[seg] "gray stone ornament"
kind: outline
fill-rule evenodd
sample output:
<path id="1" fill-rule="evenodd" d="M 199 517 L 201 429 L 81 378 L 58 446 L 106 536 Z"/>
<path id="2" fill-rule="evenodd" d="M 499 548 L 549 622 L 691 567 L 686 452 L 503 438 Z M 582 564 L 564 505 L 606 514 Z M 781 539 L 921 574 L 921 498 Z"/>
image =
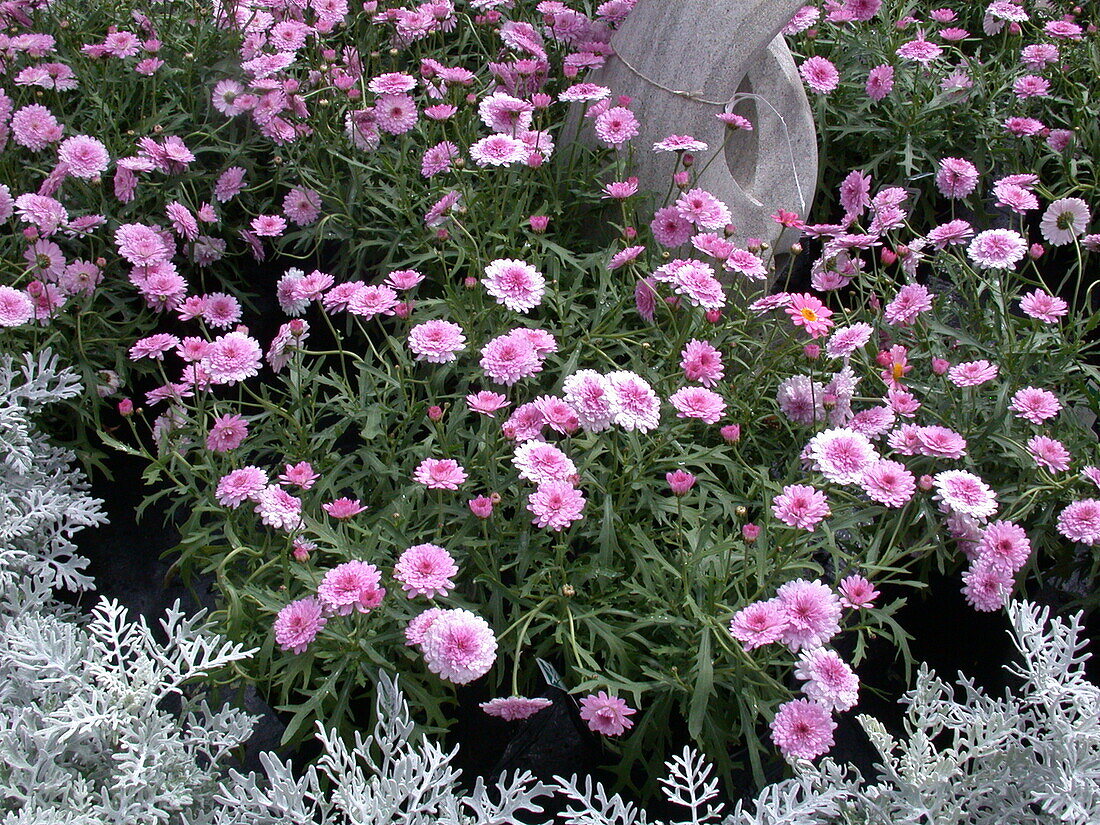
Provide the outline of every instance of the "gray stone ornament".
<path id="1" fill-rule="evenodd" d="M 780 31 L 803 4 L 802 0 L 641 0 L 610 41 L 616 54 L 608 58 L 606 65 L 586 78 L 634 99 L 631 107 L 641 122 L 640 134 L 633 141 L 641 187 L 663 194 L 668 190 L 675 159 L 668 153 L 651 151 L 653 144 L 672 134 L 688 134 L 708 144 L 708 151 L 695 155 L 696 185 L 717 196 L 731 208 L 738 244 L 753 236 L 769 243 L 773 253 L 784 253 L 797 238 L 796 231 L 782 229 L 770 216 L 781 208 L 807 217 L 817 179 L 817 145 L 813 116 L 797 67 Z M 754 130 L 730 129 L 715 115 L 729 111 L 749 118 Z"/>

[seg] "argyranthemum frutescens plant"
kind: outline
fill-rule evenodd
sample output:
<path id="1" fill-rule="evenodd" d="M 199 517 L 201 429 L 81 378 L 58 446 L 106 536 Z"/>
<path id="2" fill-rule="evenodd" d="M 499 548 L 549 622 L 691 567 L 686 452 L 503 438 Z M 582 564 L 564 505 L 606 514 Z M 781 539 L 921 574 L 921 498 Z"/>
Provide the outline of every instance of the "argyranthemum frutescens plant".
<path id="1" fill-rule="evenodd" d="M 153 424 L 157 467 L 185 512 L 184 563 L 216 574 L 227 630 L 264 648 L 250 670 L 297 712 L 292 737 L 315 715 L 340 724 L 379 666 L 401 665 L 412 698 L 443 722 L 441 679 L 463 684 L 485 677 L 497 699 L 487 709 L 514 717 L 540 704 L 507 696 L 533 689 L 535 657 L 558 658 L 579 691 L 592 729 L 616 736 L 632 729 L 625 756 L 659 761 L 670 718 L 685 716 L 691 734 L 722 760 L 730 740 L 768 720 L 790 693 L 781 678 L 808 649 L 830 642 L 843 624 L 862 633 L 890 633 L 893 604 L 872 606 L 873 586 L 910 579 L 914 564 L 958 564 L 955 537 L 978 555 L 967 592 L 983 608 L 1000 604 L 1035 543 L 1045 564 L 1060 551 L 1053 518 L 1084 488 L 1061 465 L 1056 440 L 1086 466 L 1092 438 L 1068 411 L 1085 404 L 1088 370 L 1078 364 L 1090 320 L 1051 330 L 1058 304 L 1039 295 L 1015 309 L 1033 271 L 997 277 L 1027 244 L 1004 228 L 976 237 L 966 257 L 953 245 L 985 226 L 945 224 L 920 237 L 905 224 L 912 202 L 895 186 L 877 193 L 867 226 L 852 223 L 866 210 L 870 184 L 858 173 L 846 186 L 852 214 L 841 225 L 813 229 L 830 240 L 815 270 L 814 289 L 838 291 L 830 309 L 812 294 L 761 296 L 763 246 L 728 230 L 729 211 L 692 178 L 718 148 L 673 135 L 653 148 L 668 153 L 673 195 L 654 212 L 629 174 L 637 104 L 576 76 L 602 59 L 611 25 L 630 4 L 602 4 L 592 18 L 556 2 L 508 8 L 443 3 L 351 15 L 338 4 L 238 7 L 238 15 L 209 17 L 238 52 L 212 86 L 217 138 L 139 140 L 120 177 L 150 201 L 114 212 L 99 243 L 167 324 L 128 350 L 162 377 L 143 404 L 168 407 Z M 228 238 L 259 255 L 305 249 L 332 234 L 358 265 L 383 248 L 388 266 L 287 272 L 273 297 L 291 319 L 263 342 L 243 328 L 235 300 L 179 275 L 207 253 L 190 229 L 210 215 Z M 140 182 L 142 175 L 180 176 L 224 140 L 239 143 L 217 170 L 196 171 L 197 204 Z M 586 104 L 577 127 L 611 150 L 611 171 L 594 183 L 599 161 L 550 149 L 565 138 L 569 103 Z M 728 622 L 778 592 L 781 614 L 765 624 L 787 652 L 730 634 Z M 846 684 L 839 704 L 807 677 L 810 708 L 827 727 L 828 712 L 850 704 L 852 675 L 840 670 Z M 1087 500 L 1060 521 L 1070 539 L 1094 541 Z M 604 197 L 617 212 L 611 247 L 600 239 L 591 205 Z M 109 62 L 131 49 L 106 30 L 88 54 Z M 818 593 L 822 621 L 812 625 L 790 592 Z M 57 207 L 36 200 L 20 219 L 37 228 Z M 1071 217 L 1059 236 L 1074 243 L 1083 232 Z M 844 614 L 834 589 L 844 580 L 852 612 Z M 1024 177 L 999 182 L 1025 192 L 1036 183 Z M 936 271 L 947 286 L 909 283 Z M 720 111 L 733 128 L 752 125 Z"/>

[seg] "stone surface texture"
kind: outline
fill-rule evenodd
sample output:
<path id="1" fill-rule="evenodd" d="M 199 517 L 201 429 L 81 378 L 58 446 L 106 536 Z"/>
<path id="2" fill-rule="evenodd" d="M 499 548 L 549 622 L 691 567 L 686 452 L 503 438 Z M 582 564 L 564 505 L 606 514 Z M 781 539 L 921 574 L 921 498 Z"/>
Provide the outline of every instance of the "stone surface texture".
<path id="1" fill-rule="evenodd" d="M 738 244 L 753 236 L 768 242 L 777 253 L 786 251 L 797 236 L 789 230 L 785 232 L 769 217 L 781 208 L 807 216 L 817 179 L 817 145 L 812 111 L 792 56 L 780 31 L 803 4 L 802 0 L 641 0 L 611 40 L 617 54 L 588 79 L 635 98 L 632 107 L 641 122 L 641 132 L 634 142 L 642 186 L 663 195 L 667 190 L 675 159 L 668 153 L 651 153 L 652 144 L 672 134 L 688 134 L 709 144 L 708 150 L 696 157 L 697 184 L 722 199 L 732 210 Z M 731 130 L 715 116 L 724 111 L 744 115 L 754 123 L 753 131 Z"/>

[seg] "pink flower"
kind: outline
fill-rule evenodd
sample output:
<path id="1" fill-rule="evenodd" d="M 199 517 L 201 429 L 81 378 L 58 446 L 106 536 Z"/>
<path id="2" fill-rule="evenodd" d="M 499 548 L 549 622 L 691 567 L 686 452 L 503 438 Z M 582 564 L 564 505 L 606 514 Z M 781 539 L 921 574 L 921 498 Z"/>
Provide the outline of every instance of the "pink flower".
<path id="1" fill-rule="evenodd" d="M 542 441 L 531 440 L 519 445 L 514 451 L 513 462 L 519 472 L 520 477 L 538 485 L 551 481 L 571 481 L 577 474 L 577 469 L 573 462 L 556 446 Z"/>
<path id="2" fill-rule="evenodd" d="M 788 621 L 786 613 L 778 598 L 750 604 L 736 613 L 731 620 L 729 630 L 732 636 L 740 641 L 747 652 L 766 644 L 781 640 L 788 628 Z"/>
<path id="3" fill-rule="evenodd" d="M 279 237 L 285 232 L 287 225 L 286 220 L 282 217 L 278 215 L 260 215 L 253 219 L 250 224 L 253 232 L 260 237 Z"/>
<path id="4" fill-rule="evenodd" d="M 418 111 L 414 101 L 409 95 L 401 93 L 395 94 L 391 93 L 381 95 L 374 106 L 375 121 L 378 128 L 385 132 L 396 135 L 404 134 L 412 129 L 418 121 Z"/>
<path id="5" fill-rule="evenodd" d="M 983 531 L 976 549 L 977 557 L 995 568 L 1005 570 L 1013 574 L 1026 564 L 1031 554 L 1031 543 L 1024 529 L 1011 521 L 996 521 L 990 523 Z"/>
<path id="6" fill-rule="evenodd" d="M 289 603 L 280 610 L 274 624 L 274 631 L 276 640 L 282 650 L 291 651 L 296 654 L 302 654 L 314 640 L 326 623 L 321 606 L 317 599 L 310 597 Z"/>
<path id="7" fill-rule="evenodd" d="M 860 575 L 851 575 L 842 580 L 838 588 L 841 594 L 841 606 L 851 609 L 860 609 L 872 606 L 873 602 L 880 594 L 866 578 Z"/>
<path id="8" fill-rule="evenodd" d="M 721 229 L 732 222 L 732 216 L 728 208 L 717 197 L 703 189 L 696 188 L 688 191 L 681 195 L 675 203 L 675 207 L 679 215 L 686 221 L 699 228 L 709 230 Z"/>
<path id="9" fill-rule="evenodd" d="M 677 411 L 677 418 L 698 418 L 709 424 L 713 424 L 718 422 L 726 408 L 726 403 L 721 396 L 710 390 L 700 387 L 683 387 L 670 396 L 669 400 Z"/>
<path id="10" fill-rule="evenodd" d="M 966 471 L 951 470 L 938 473 L 933 478 L 933 484 L 937 492 L 935 498 L 954 511 L 981 520 L 985 520 L 994 514 L 998 508 L 994 493 L 982 479 L 975 475 Z"/>
<path id="11" fill-rule="evenodd" d="M 130 360 L 138 360 L 144 358 L 151 358 L 162 361 L 164 353 L 172 350 L 180 344 L 180 340 L 176 336 L 166 333 L 160 333 L 138 340 L 129 350 Z"/>
<path id="12" fill-rule="evenodd" d="M 446 549 L 434 544 L 427 543 L 411 546 L 401 554 L 395 569 L 394 578 L 399 581 L 410 599 L 418 595 L 422 595 L 430 599 L 436 596 L 445 596 L 456 587 L 452 579 L 459 572 L 453 558 Z"/>
<path id="13" fill-rule="evenodd" d="M 808 699 L 834 711 L 847 711 L 858 703 L 859 680 L 848 664 L 834 651 L 823 648 L 814 648 L 801 653 L 794 672 L 796 678 L 806 683 L 801 687 Z"/>
<path id="14" fill-rule="evenodd" d="M 458 684 L 466 684 L 482 676 L 489 671 L 495 661 L 497 642 L 491 628 L 485 620 L 469 611 L 461 609 L 440 611 L 425 632 L 421 643 L 425 661 L 429 670 L 446 680 Z"/>
<path id="15" fill-rule="evenodd" d="M 408 344 L 416 359 L 434 363 L 448 363 L 457 359 L 457 354 L 466 348 L 466 340 L 462 328 L 457 324 L 441 320 L 430 320 L 417 325 L 409 329 Z"/>
<path id="16" fill-rule="evenodd" d="M 108 168 L 110 161 L 110 157 L 105 146 L 101 141 L 86 135 L 78 135 L 65 140 L 60 144 L 58 152 L 60 162 L 66 164 L 68 174 L 78 178 L 89 180 L 95 178 Z"/>
<path id="17" fill-rule="evenodd" d="M 943 48 L 920 37 L 919 38 L 904 44 L 896 50 L 896 55 L 925 65 L 943 54 Z"/>
<path id="18" fill-rule="evenodd" d="M 136 266 L 149 266 L 166 261 L 171 257 L 172 251 L 167 246 L 162 236 L 150 227 L 140 224 L 124 224 L 117 229 L 114 237 L 121 256 Z"/>
<path id="19" fill-rule="evenodd" d="M 787 619 L 787 625 L 782 640 L 793 651 L 822 645 L 838 633 L 841 610 L 840 601 L 830 588 L 818 581 L 810 582 L 800 578 L 786 583 L 778 588 L 776 597 Z"/>
<path id="20" fill-rule="evenodd" d="M 798 375 L 787 379 L 780 383 L 777 392 L 777 401 L 782 412 L 793 422 L 808 425 L 820 420 L 824 417 L 824 388 L 820 383 L 812 382 L 808 376 Z"/>
<path id="21" fill-rule="evenodd" d="M 959 459 L 966 455 L 967 442 L 961 435 L 945 427 L 937 425 L 931 425 L 916 428 L 914 432 L 917 441 L 916 452 L 934 458 Z"/>
<path id="22" fill-rule="evenodd" d="M 422 612 L 409 621 L 405 630 L 406 646 L 417 646 L 422 645 L 425 637 L 432 624 L 445 613 L 445 609 L 434 607 Z"/>
<path id="23" fill-rule="evenodd" d="M 1037 289 L 1023 296 L 1020 300 L 1020 308 L 1024 313 L 1045 323 L 1051 324 L 1058 323 L 1059 319 L 1068 313 L 1068 303 L 1062 299 Z"/>
<path id="24" fill-rule="evenodd" d="M 10 123 L 12 136 L 15 142 L 33 151 L 38 151 L 61 138 L 63 129 L 50 110 L 40 104 L 32 104 L 21 108 L 14 113 Z"/>
<path id="25" fill-rule="evenodd" d="M 1037 465 L 1045 468 L 1052 472 L 1063 472 L 1069 469 L 1070 453 L 1060 441 L 1046 436 L 1037 435 L 1031 438 L 1027 443 L 1028 450 Z"/>
<path id="26" fill-rule="evenodd" d="M 451 459 L 442 459 L 426 458 L 418 466 L 413 475 L 414 480 L 429 489 L 456 490 L 467 478 L 467 474 L 458 462 Z"/>
<path id="27" fill-rule="evenodd" d="M 817 469 L 830 480 L 839 484 L 857 484 L 863 479 L 865 471 L 880 458 L 878 453 L 865 435 L 846 428 L 838 428 L 824 431 L 814 436 L 807 445 L 809 455 L 815 463 Z"/>
<path id="28" fill-rule="evenodd" d="M 924 286 L 920 284 L 910 284 L 901 288 L 895 297 L 884 309 L 884 318 L 887 323 L 895 325 L 907 325 L 912 323 L 920 313 L 931 310 L 932 306 L 932 300 L 935 296 Z"/>
<path id="29" fill-rule="evenodd" d="M 656 211 L 650 225 L 651 230 L 657 242 L 666 247 L 672 249 L 682 245 L 690 239 L 694 230 L 693 225 L 683 217 L 675 206 L 669 205 Z"/>
<path id="30" fill-rule="evenodd" d="M 1019 390 L 1013 395 L 1009 408 L 1015 412 L 1017 417 L 1027 420 L 1037 425 L 1048 419 L 1052 418 L 1058 414 L 1062 406 L 1056 395 L 1046 390 L 1033 387 L 1026 387 Z"/>
<path id="31" fill-rule="evenodd" d="M 833 63 L 821 56 L 817 56 L 807 59 L 799 68 L 799 72 L 808 87 L 813 91 L 820 94 L 827 94 L 835 90 L 839 84 L 839 73 Z"/>
<path id="32" fill-rule="evenodd" d="M 592 370 L 581 370 L 567 377 L 563 384 L 564 401 L 576 412 L 581 427 L 590 432 L 599 432 L 609 427 L 618 412 L 619 400 L 616 392 L 607 378 Z"/>
<path id="33" fill-rule="evenodd" d="M 479 518 L 486 519 L 492 515 L 494 504 L 493 498 L 481 495 L 467 502 L 472 513 Z"/>
<path id="34" fill-rule="evenodd" d="M 29 296 L 24 292 L 6 285 L 0 285 L 0 327 L 10 327 L 19 326 L 28 322 L 34 317 L 34 304 Z"/>
<path id="35" fill-rule="evenodd" d="M 484 124 L 491 130 L 495 132 L 513 135 L 531 128 L 533 107 L 531 103 L 502 92 L 494 92 L 481 100 L 478 107 L 479 116 Z"/>
<path id="36" fill-rule="evenodd" d="M 781 706 L 770 724 L 773 742 L 787 758 L 798 758 L 811 760 L 829 751 L 834 744 L 833 735 L 836 725 L 828 709 L 817 703 L 802 699 L 789 701 Z"/>
<path id="37" fill-rule="evenodd" d="M 525 313 L 538 306 L 545 292 L 545 280 L 542 274 L 534 267 L 521 260 L 505 259 L 496 259 L 485 268 L 485 277 L 482 282 L 488 292 L 499 303 L 514 311 Z"/>
<path id="38" fill-rule="evenodd" d="M 321 205 L 321 197 L 316 191 L 300 187 L 294 187 L 288 192 L 283 201 L 283 212 L 289 220 L 299 226 L 306 226 L 314 223 L 320 215 Z"/>
<path id="39" fill-rule="evenodd" d="M 874 500 L 888 507 L 895 508 L 903 507 L 911 498 L 916 488 L 915 477 L 901 463 L 887 460 L 880 460 L 868 466 L 862 478 L 861 485 L 868 496 Z"/>
<path id="40" fill-rule="evenodd" d="M 481 391 L 466 396 L 466 401 L 470 409 L 476 412 L 486 415 L 491 416 L 497 411 L 510 405 L 507 397 L 501 394 L 485 391 Z"/>
<path id="41" fill-rule="evenodd" d="M 273 528 L 289 532 L 298 528 L 301 523 L 301 501 L 288 493 L 276 485 L 269 485 L 255 495 L 256 506 L 254 511 L 260 516 L 262 523 Z"/>
<path id="42" fill-rule="evenodd" d="M 223 476 L 218 482 L 215 497 L 220 505 L 236 509 L 246 500 L 255 498 L 259 492 L 265 488 L 269 482 L 266 472 L 257 467 L 249 465 L 233 471 Z"/>
<path id="43" fill-rule="evenodd" d="M 691 339 L 681 352 L 681 360 L 680 365 L 684 372 L 687 379 L 693 381 L 698 381 L 707 387 L 714 387 L 723 377 L 723 364 L 719 350 L 707 342 L 695 339 Z"/>
<path id="44" fill-rule="evenodd" d="M 827 332 L 835 324 L 830 318 L 832 312 L 820 300 L 809 294 L 791 294 L 789 303 L 784 310 L 791 318 L 793 323 L 797 326 L 802 326 L 814 338 L 819 337 Z"/>
<path id="45" fill-rule="evenodd" d="M 1044 238 L 1053 245 L 1065 245 L 1073 242 L 1075 238 L 1083 234 L 1091 217 L 1087 203 L 1079 198 L 1062 198 L 1052 202 L 1042 216 L 1040 226 Z"/>
<path id="46" fill-rule="evenodd" d="M 877 102 L 885 98 L 893 88 L 894 80 L 894 68 L 890 65 L 884 64 L 874 67 L 869 71 L 865 87 L 865 92 L 870 99 Z"/>
<path id="47" fill-rule="evenodd" d="M 389 316 L 394 314 L 399 302 L 397 294 L 391 287 L 384 285 L 364 285 L 355 290 L 348 300 L 347 308 L 350 313 L 369 319 L 378 315 Z"/>
<path id="48" fill-rule="evenodd" d="M 977 610 L 987 612 L 998 610 L 1004 607 L 1013 584 L 1013 575 L 1010 571 L 996 567 L 982 559 L 977 559 L 963 575 L 965 585 L 962 590 L 969 604 Z"/>
<path id="49" fill-rule="evenodd" d="M 967 198 L 976 189 L 979 176 L 978 170 L 971 162 L 960 158 L 949 157 L 939 160 L 939 169 L 936 176 L 936 186 L 945 197 L 955 199 Z"/>
<path id="50" fill-rule="evenodd" d="M 957 364 L 948 371 L 947 376 L 950 381 L 960 387 L 976 386 L 996 378 L 998 374 L 998 367 L 983 359 Z"/>
<path id="51" fill-rule="evenodd" d="M 346 497 L 342 497 L 330 502 L 324 503 L 321 508 L 333 518 L 338 519 L 345 519 L 350 518 L 365 510 L 358 499 L 351 499 Z"/>
<path id="52" fill-rule="evenodd" d="M 582 698 L 579 703 L 581 708 L 580 715 L 591 731 L 610 736 L 618 736 L 633 727 L 633 721 L 629 717 L 635 714 L 636 710 L 629 707 L 623 699 L 611 696 L 602 690 L 595 694 L 590 694 Z"/>
<path id="53" fill-rule="evenodd" d="M 205 322 L 214 328 L 225 328 L 237 323 L 241 317 L 241 306 L 235 297 L 224 293 L 216 292 L 205 296 L 204 305 L 202 315 Z"/>
<path id="54" fill-rule="evenodd" d="M 584 494 L 567 481 L 554 480 L 540 484 L 535 492 L 531 493 L 528 498 L 527 509 L 536 516 L 531 522 L 542 529 L 548 527 L 558 533 L 576 521 L 582 519 L 585 500 Z"/>
<path id="55" fill-rule="evenodd" d="M 576 431 L 580 426 L 579 418 L 571 406 L 563 399 L 556 396 L 538 396 L 533 403 L 547 425 L 556 432 L 563 434 L 570 434 Z"/>
<path id="56" fill-rule="evenodd" d="M 262 349 L 259 343 L 243 332 L 232 332 L 218 337 L 212 344 L 205 358 L 200 362 L 203 368 L 209 373 L 211 381 L 216 384 L 234 384 L 258 374 L 261 365 Z"/>
<path id="57" fill-rule="evenodd" d="M 1061 534 L 1072 541 L 1090 545 L 1100 544 L 1100 500 L 1094 499 L 1084 499 L 1073 502 L 1065 507 L 1058 517 L 1057 528 Z"/>
<path id="58" fill-rule="evenodd" d="M 813 531 L 816 525 L 831 513 L 825 494 L 808 485 L 787 485 L 781 493 L 773 499 L 772 508 L 775 517 L 792 527 Z"/>
<path id="59" fill-rule="evenodd" d="M 305 490 L 310 489 L 320 476 L 313 469 L 311 464 L 306 460 L 293 465 L 286 463 L 284 471 L 278 478 L 279 482 L 285 485 L 293 485 Z"/>
<path id="60" fill-rule="evenodd" d="M 553 704 L 550 699 L 542 698 L 530 698 L 518 696 L 496 698 L 479 704 L 480 708 L 488 715 L 504 719 L 506 721 L 516 721 L 526 719 Z"/>
<path id="61" fill-rule="evenodd" d="M 384 591 L 380 586 L 381 574 L 376 566 L 356 559 L 336 566 L 326 573 L 317 589 L 318 598 L 327 612 L 339 615 L 349 615 L 354 609 L 360 613 L 366 613 L 381 603 Z"/>
<path id="62" fill-rule="evenodd" d="M 696 482 L 696 478 L 693 474 L 678 468 L 676 471 L 666 473 L 666 480 L 672 492 L 676 496 L 682 496 L 687 494 L 694 486 Z"/>
<path id="63" fill-rule="evenodd" d="M 527 339 L 514 331 L 490 340 L 481 351 L 480 365 L 488 378 L 496 383 L 511 386 L 523 378 L 536 374 L 542 370 L 542 361 L 534 347 Z"/>
<path id="64" fill-rule="evenodd" d="M 209 431 L 206 441 L 207 449 L 221 453 L 227 452 L 240 446 L 248 432 L 248 426 L 246 420 L 237 414 L 225 414 L 216 418 Z"/>
<path id="65" fill-rule="evenodd" d="M 246 171 L 241 167 L 228 167 L 219 177 L 214 188 L 214 198 L 220 203 L 224 203 L 232 199 L 243 190 Z"/>
<path id="66" fill-rule="evenodd" d="M 608 146 L 619 149 L 628 141 L 637 135 L 639 131 L 639 125 L 636 117 L 630 110 L 617 105 L 608 109 L 596 117 L 595 128 L 596 135 L 601 142 Z"/>

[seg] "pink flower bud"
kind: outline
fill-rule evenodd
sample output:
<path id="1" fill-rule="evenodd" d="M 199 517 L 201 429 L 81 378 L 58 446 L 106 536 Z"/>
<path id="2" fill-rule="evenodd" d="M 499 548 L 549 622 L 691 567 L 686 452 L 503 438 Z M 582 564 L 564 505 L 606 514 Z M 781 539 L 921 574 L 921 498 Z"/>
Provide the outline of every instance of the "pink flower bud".
<path id="1" fill-rule="evenodd" d="M 478 284 L 478 279 L 474 276 L 466 276 L 463 281 L 464 287 L 468 289 L 472 289 L 476 288 Z"/>
<path id="2" fill-rule="evenodd" d="M 811 360 L 815 360 L 820 356 L 821 348 L 819 344 L 806 344 L 803 349 L 806 357 Z"/>
<path id="3" fill-rule="evenodd" d="M 618 105 L 622 107 L 629 107 L 633 100 L 630 96 L 626 95 L 618 95 Z"/>
<path id="4" fill-rule="evenodd" d="M 666 473 L 666 480 L 673 494 L 677 496 L 683 496 L 692 489 L 696 482 L 696 478 L 693 474 L 679 469 L 673 472 Z"/>
<path id="5" fill-rule="evenodd" d="M 528 220 L 531 230 L 537 233 L 541 233 L 546 231 L 550 220 L 549 216 L 537 215 L 533 215 L 528 218 Z"/>
<path id="6" fill-rule="evenodd" d="M 634 226 L 629 226 L 624 229 L 624 236 L 629 240 L 634 240 L 637 236 L 637 230 Z"/>
<path id="7" fill-rule="evenodd" d="M 880 249 L 880 260 L 884 266 L 889 266 L 895 263 L 898 256 L 891 250 L 886 248 Z"/>
<path id="8" fill-rule="evenodd" d="M 742 528 L 742 535 L 744 540 L 750 543 L 755 542 L 761 532 L 761 528 L 753 523 L 750 522 L 745 524 Z"/>
<path id="9" fill-rule="evenodd" d="M 705 311 L 705 319 L 710 323 L 716 323 L 722 318 L 722 314 L 720 309 L 712 308 Z"/>
<path id="10" fill-rule="evenodd" d="M 888 350 L 880 350 L 876 356 L 876 363 L 882 367 L 887 367 L 893 363 L 893 356 Z"/>
<path id="11" fill-rule="evenodd" d="M 479 518 L 486 519 L 490 517 L 493 511 L 494 503 L 491 498 L 484 496 L 479 496 L 468 501 L 468 505 L 472 513 Z"/>
<path id="12" fill-rule="evenodd" d="M 677 187 L 686 187 L 690 180 L 690 173 L 683 171 L 679 171 L 674 174 L 674 182 Z"/>
<path id="13" fill-rule="evenodd" d="M 134 408 L 133 401 L 127 397 L 118 402 L 118 412 L 123 416 L 128 416 L 132 415 Z"/>
<path id="14" fill-rule="evenodd" d="M 407 318 L 412 312 L 414 305 L 413 301 L 405 301 L 397 304 L 394 308 L 395 315 L 400 318 Z"/>
<path id="15" fill-rule="evenodd" d="M 690 168 L 694 163 L 694 157 L 691 153 L 685 152 L 682 156 L 682 163 L 685 168 Z"/>
<path id="16" fill-rule="evenodd" d="M 427 414 L 430 420 L 434 422 L 437 422 L 441 420 L 443 416 L 443 409 L 437 405 L 433 405 L 428 408 Z"/>
<path id="17" fill-rule="evenodd" d="M 720 428 L 720 434 L 727 443 L 735 443 L 739 441 L 741 437 L 741 428 L 739 424 L 729 424 Z"/>
<path id="18" fill-rule="evenodd" d="M 939 358 L 932 358 L 932 371 L 937 375 L 942 375 L 947 372 L 950 366 L 950 362 L 945 359 Z"/>
<path id="19" fill-rule="evenodd" d="M 1033 243 L 1029 249 L 1029 256 L 1033 259 L 1038 259 L 1045 253 L 1045 249 L 1043 245 L 1039 243 Z"/>
<path id="20" fill-rule="evenodd" d="M 925 474 L 919 478 L 918 484 L 920 488 L 925 491 L 931 490 L 933 486 L 933 481 L 932 476 Z"/>

